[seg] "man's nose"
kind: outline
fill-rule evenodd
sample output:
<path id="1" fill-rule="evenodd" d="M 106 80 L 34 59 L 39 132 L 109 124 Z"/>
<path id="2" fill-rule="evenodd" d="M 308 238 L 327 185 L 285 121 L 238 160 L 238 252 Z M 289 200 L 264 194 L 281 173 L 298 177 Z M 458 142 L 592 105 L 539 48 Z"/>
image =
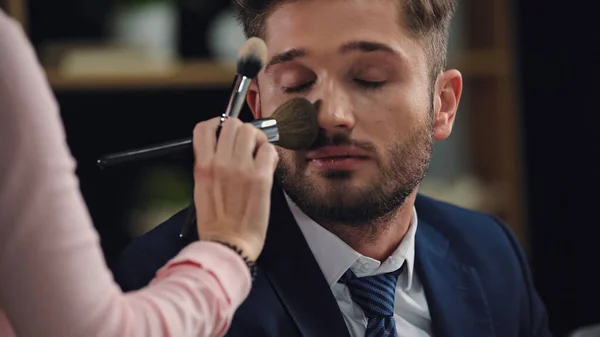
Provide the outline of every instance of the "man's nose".
<path id="1" fill-rule="evenodd" d="M 344 89 L 334 83 L 330 83 L 321 90 L 316 104 L 318 112 L 318 121 L 320 128 L 330 131 L 342 131 L 342 129 L 350 130 L 354 128 L 355 120 L 350 98 Z"/>

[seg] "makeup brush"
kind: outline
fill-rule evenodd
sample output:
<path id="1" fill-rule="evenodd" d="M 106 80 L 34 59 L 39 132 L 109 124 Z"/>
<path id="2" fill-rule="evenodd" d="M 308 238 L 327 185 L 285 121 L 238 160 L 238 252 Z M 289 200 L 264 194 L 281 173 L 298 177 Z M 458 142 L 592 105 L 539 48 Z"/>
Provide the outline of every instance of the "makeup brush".
<path id="1" fill-rule="evenodd" d="M 306 99 L 297 97 L 290 99 L 276 109 L 273 113 L 271 117 L 255 120 L 250 123 L 265 133 L 270 143 L 292 150 L 301 150 L 310 148 L 316 139 L 319 128 L 317 118 L 317 111 L 315 105 Z M 102 168 L 144 160 L 153 159 L 184 152 L 188 152 L 190 157 L 193 157 L 192 146 L 192 138 L 180 140 L 147 147 L 108 155 L 98 159 L 97 164 Z"/>
<path id="2" fill-rule="evenodd" d="M 268 51 L 265 42 L 261 39 L 257 37 L 253 37 L 248 39 L 240 49 L 238 53 L 237 64 L 236 77 L 233 90 L 226 110 L 221 116 L 220 123 L 217 132 L 217 138 L 220 133 L 222 124 L 228 117 L 238 117 L 247 95 L 251 82 L 263 68 L 266 64 Z"/>
<path id="3" fill-rule="evenodd" d="M 272 142 L 276 145 L 291 150 L 305 150 L 310 148 L 314 143 L 318 135 L 319 129 L 316 106 L 305 98 L 297 97 L 288 100 L 276 109 L 271 118 L 275 118 L 277 120 L 279 135 L 279 140 Z"/>

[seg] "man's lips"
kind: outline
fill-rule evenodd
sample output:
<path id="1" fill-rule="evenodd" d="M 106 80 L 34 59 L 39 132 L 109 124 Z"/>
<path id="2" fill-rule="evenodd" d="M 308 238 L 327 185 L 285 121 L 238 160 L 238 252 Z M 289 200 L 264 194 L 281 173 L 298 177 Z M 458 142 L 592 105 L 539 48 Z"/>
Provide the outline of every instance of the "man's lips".
<path id="1" fill-rule="evenodd" d="M 327 146 L 313 151 L 309 151 L 306 156 L 307 160 L 311 161 L 314 160 L 330 160 L 353 159 L 367 159 L 371 156 L 366 151 L 359 149 L 355 147 L 343 146 Z"/>
<path id="2" fill-rule="evenodd" d="M 333 147 L 326 147 L 313 151 L 308 152 L 306 157 L 309 165 L 321 170 L 353 170 L 358 168 L 362 165 L 367 162 L 370 157 L 368 153 L 357 148 L 349 147 L 331 146 Z"/>

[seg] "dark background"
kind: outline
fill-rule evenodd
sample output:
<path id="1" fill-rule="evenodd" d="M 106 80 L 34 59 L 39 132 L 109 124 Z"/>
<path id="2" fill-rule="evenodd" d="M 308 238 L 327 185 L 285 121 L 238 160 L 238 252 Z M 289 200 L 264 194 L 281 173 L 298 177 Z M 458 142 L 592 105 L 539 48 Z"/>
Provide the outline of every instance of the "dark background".
<path id="1" fill-rule="evenodd" d="M 524 141 L 530 258 L 537 288 L 548 308 L 552 327 L 557 336 L 562 336 L 580 326 L 600 323 L 600 266 L 598 248 L 598 167 L 594 162 L 599 153 L 598 128 L 598 64 L 600 60 L 597 19 L 591 2 L 515 1 L 515 32 L 518 43 L 518 61 L 524 128 Z M 57 92 L 71 148 L 79 164 L 78 172 L 84 196 L 100 233 L 107 260 L 111 263 L 129 239 L 122 226 L 133 179 L 140 172 L 136 166 L 100 171 L 94 164 L 99 155 L 144 145 L 190 136 L 191 125 L 215 115 L 225 107 L 229 94 L 227 89 L 161 89 L 82 92 Z M 48 39 L 74 39 L 105 35 L 103 23 L 108 13 L 102 3 L 94 0 L 70 0 L 56 1 L 38 0 L 30 2 L 30 30 L 33 43 L 38 45 Z M 200 32 L 206 27 L 201 15 L 210 16 L 227 6 L 224 0 L 202 14 L 181 10 L 182 28 L 180 51 L 186 57 L 208 56 Z M 173 110 L 173 100 L 177 101 L 177 110 Z M 186 168 L 187 163 L 173 163 Z"/>
<path id="2" fill-rule="evenodd" d="M 525 130 L 526 174 L 528 195 L 531 257 L 537 287 L 548 308 L 552 325 L 559 336 L 578 326 L 600 323 L 600 283 L 599 222 L 598 218 L 599 200 L 598 193 L 600 173 L 597 162 L 599 154 L 598 126 L 599 121 L 598 82 L 600 56 L 598 20 L 593 2 L 517 1 L 520 67 Z"/>

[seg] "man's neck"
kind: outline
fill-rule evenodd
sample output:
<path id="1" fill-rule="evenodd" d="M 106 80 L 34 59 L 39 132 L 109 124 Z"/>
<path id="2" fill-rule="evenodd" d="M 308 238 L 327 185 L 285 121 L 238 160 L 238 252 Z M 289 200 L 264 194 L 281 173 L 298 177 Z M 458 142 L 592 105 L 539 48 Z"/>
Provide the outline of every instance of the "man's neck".
<path id="1" fill-rule="evenodd" d="M 330 231 L 336 235 L 356 251 L 362 255 L 370 257 L 379 261 L 384 261 L 393 254 L 407 233 L 411 223 L 413 215 L 413 208 L 417 192 L 416 190 L 405 199 L 402 206 L 390 217 L 375 226 L 364 226 L 370 228 L 367 230 L 358 227 L 336 226 L 324 226 Z"/>

